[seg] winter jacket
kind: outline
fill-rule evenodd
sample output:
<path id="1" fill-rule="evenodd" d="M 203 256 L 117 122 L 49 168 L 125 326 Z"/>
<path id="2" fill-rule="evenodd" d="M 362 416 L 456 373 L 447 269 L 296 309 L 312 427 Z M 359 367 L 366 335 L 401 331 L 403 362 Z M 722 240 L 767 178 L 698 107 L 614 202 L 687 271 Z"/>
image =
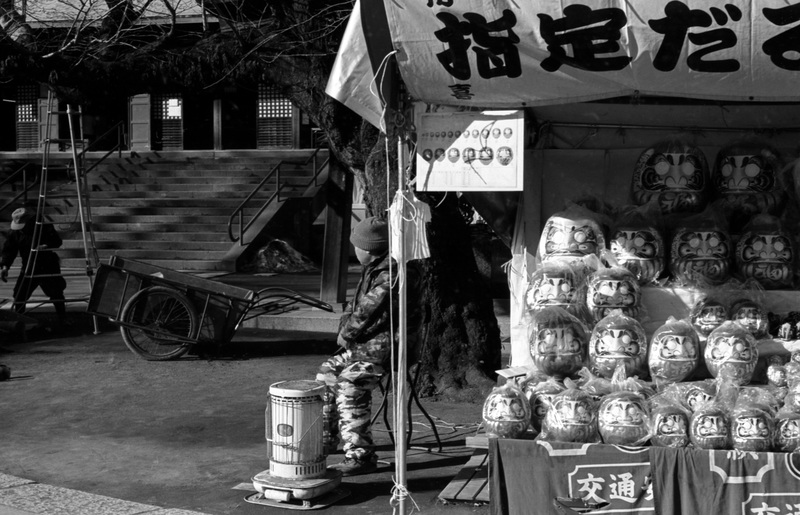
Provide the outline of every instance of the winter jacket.
<path id="1" fill-rule="evenodd" d="M 10 267 L 18 254 L 21 260 L 21 267 L 24 271 L 29 259 L 33 237 L 34 223 L 30 221 L 23 229 L 10 231 L 0 254 L 0 267 L 5 266 Z M 59 256 L 52 251 L 39 251 L 36 261 L 36 269 L 32 272 L 40 274 L 46 274 L 61 273 Z M 51 248 L 59 248 L 62 244 L 62 240 L 58 233 L 51 224 L 42 224 L 39 244 Z"/>
<path id="2" fill-rule="evenodd" d="M 396 343 L 399 326 L 399 282 L 397 276 L 398 269 L 392 258 L 388 254 L 365 266 L 353 298 L 348 304 L 340 322 L 339 343 L 350 352 L 352 361 L 364 361 L 384 365 L 388 364 L 391 355 L 390 338 L 390 329 L 394 326 Z M 420 332 L 421 314 L 419 294 L 420 288 L 419 272 L 411 265 L 406 267 L 406 307 L 407 335 L 406 339 L 409 359 L 413 363 Z M 390 293 L 391 295 L 392 318 L 390 318 Z M 392 277 L 388 268 L 392 262 Z"/>

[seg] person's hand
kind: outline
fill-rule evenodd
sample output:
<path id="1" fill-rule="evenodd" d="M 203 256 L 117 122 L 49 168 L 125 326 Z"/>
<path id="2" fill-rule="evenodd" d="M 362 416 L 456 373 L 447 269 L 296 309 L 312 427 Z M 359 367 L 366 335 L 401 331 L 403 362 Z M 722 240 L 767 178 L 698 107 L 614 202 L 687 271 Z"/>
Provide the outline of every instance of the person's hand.
<path id="1" fill-rule="evenodd" d="M 3 282 L 7 282 L 9 268 L 5 266 L 3 266 L 0 270 L 0 278 Z"/>

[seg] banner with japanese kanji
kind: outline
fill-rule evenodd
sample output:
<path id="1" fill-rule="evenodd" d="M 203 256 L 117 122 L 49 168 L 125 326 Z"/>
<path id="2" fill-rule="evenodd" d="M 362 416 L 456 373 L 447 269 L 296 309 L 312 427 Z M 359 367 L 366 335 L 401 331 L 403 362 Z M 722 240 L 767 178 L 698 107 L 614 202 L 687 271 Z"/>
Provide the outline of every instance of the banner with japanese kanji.
<path id="1" fill-rule="evenodd" d="M 797 79 L 800 74 L 800 1 L 782 0 L 605 0 L 601 2 L 574 0 L 522 2 L 515 0 L 384 0 L 389 31 L 402 78 L 413 98 L 433 104 L 504 108 L 594 100 L 623 95 L 656 95 L 692 98 L 755 101 L 789 101 L 798 99 Z"/>
<path id="2" fill-rule="evenodd" d="M 626 447 L 597 444 L 583 444 L 490 438 L 490 492 L 493 515 L 528 515 L 532 513 L 539 515 L 565 513 L 554 506 L 553 501 L 570 499 L 584 501 L 590 506 L 596 506 L 592 514 L 655 514 L 655 508 L 651 486 L 652 469 L 649 460 L 648 447 Z"/>

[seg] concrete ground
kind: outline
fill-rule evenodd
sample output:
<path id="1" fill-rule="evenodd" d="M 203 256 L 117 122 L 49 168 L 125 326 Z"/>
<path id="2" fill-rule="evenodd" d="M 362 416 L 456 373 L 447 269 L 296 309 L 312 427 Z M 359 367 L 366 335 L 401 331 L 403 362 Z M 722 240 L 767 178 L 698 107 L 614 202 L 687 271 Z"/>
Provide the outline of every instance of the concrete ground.
<path id="1" fill-rule="evenodd" d="M 70 311 L 71 326 L 61 333 L 51 330 L 52 312 L 31 313 L 38 323 L 23 340 L 0 332 L 0 362 L 11 367 L 11 379 L 0 383 L 0 515 L 30 514 L 148 514 L 152 515 L 211 514 L 285 514 L 289 508 L 254 505 L 243 499 L 252 492 L 251 477 L 268 468 L 264 414 L 270 385 L 287 379 L 312 379 L 319 364 L 336 349 L 334 333 L 271 330 L 260 327 L 240 329 L 221 355 L 211 359 L 187 356 L 175 361 L 150 363 L 129 352 L 115 326 L 103 320 L 96 335 L 89 316 L 73 307 Z M 443 444 L 438 450 L 429 422 L 416 407 L 412 410 L 413 438 L 406 460 L 408 489 L 407 510 L 438 514 L 489 513 L 489 506 L 443 502 L 438 496 L 474 452 L 464 440 L 476 434 L 481 418 L 481 406 L 424 399 L 422 404 L 434 420 Z M 394 447 L 382 418 L 373 426 L 381 465 L 376 473 L 342 480 L 348 496 L 323 509 L 327 513 L 368 514 L 393 513 Z M 327 457 L 329 465 L 341 459 L 341 453 Z M 383 398 L 376 390 L 373 413 Z"/>

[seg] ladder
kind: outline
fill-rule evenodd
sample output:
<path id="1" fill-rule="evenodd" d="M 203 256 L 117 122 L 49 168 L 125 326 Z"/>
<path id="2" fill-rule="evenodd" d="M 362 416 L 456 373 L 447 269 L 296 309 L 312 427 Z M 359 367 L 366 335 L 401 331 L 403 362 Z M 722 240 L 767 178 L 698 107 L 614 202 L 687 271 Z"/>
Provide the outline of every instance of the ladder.
<path id="1" fill-rule="evenodd" d="M 34 279 L 50 277 L 71 277 L 84 276 L 88 281 L 89 292 L 91 292 L 94 274 L 99 262 L 92 222 L 89 192 L 86 179 L 83 152 L 79 151 L 79 147 L 84 148 L 86 143 L 83 134 L 82 110 L 80 106 L 76 109 L 68 103 L 65 111 L 59 111 L 57 98 L 52 89 L 48 91 L 45 132 L 43 141 L 41 174 L 30 253 L 24 270 L 19 271 L 27 281 L 27 291 L 20 291 L 14 301 L 15 305 L 26 303 L 23 299 L 29 298 L 36 283 Z M 52 274 L 36 273 L 36 264 L 41 252 L 51 252 L 56 249 L 40 248 L 47 223 L 45 217 L 48 206 L 47 197 L 50 190 L 48 183 L 50 172 L 58 169 L 65 171 L 68 178 L 75 186 L 77 216 L 80 226 L 84 259 L 84 270 L 76 269 L 62 269 L 60 274 Z M 66 166 L 51 163 L 51 152 L 60 150 L 60 145 L 69 145 L 71 152 L 71 163 Z M 69 130 L 69 138 L 52 137 L 52 129 L 56 117 L 65 117 Z M 62 301 L 36 301 L 33 307 L 60 302 L 88 302 L 89 294 L 84 297 L 66 298 Z M 99 333 L 96 316 L 94 319 L 95 333 Z"/>

